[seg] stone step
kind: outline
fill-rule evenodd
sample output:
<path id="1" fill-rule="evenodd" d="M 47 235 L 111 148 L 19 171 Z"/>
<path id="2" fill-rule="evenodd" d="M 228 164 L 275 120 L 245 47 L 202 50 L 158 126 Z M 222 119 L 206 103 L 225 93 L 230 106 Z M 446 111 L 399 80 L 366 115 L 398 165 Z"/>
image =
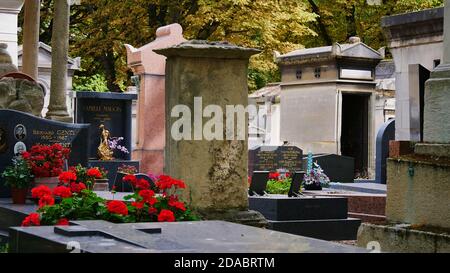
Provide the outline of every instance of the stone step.
<path id="1" fill-rule="evenodd" d="M 358 229 L 361 224 L 361 219 L 348 218 L 346 219 L 311 220 L 295 221 L 269 221 L 269 229 L 282 232 L 308 237 L 324 240 L 332 241 L 349 240 L 356 240 Z"/>
<path id="2" fill-rule="evenodd" d="M 347 198 L 339 197 L 307 196 L 308 197 L 291 198 L 281 195 L 269 195 L 267 196 L 256 196 L 249 197 L 249 205 L 251 210 L 258 211 L 263 214 L 266 219 L 276 221 L 320 220 L 327 219 L 347 219 L 347 213 L 348 209 L 347 204 Z"/>
<path id="3" fill-rule="evenodd" d="M 375 215 L 371 214 L 357 213 L 349 212 L 349 217 L 360 219 L 361 219 L 362 222 L 367 223 L 377 224 L 378 223 L 385 223 L 386 221 L 386 216 L 382 215 Z"/>

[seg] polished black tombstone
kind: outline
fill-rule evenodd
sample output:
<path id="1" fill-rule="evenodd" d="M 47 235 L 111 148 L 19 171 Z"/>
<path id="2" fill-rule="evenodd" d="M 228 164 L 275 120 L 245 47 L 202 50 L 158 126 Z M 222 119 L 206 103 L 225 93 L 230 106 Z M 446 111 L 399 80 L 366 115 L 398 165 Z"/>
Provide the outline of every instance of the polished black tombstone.
<path id="1" fill-rule="evenodd" d="M 94 160 L 98 158 L 97 153 L 97 149 L 100 143 L 100 139 L 101 131 L 99 127 L 102 123 L 110 132 L 111 137 L 123 137 L 124 139 L 121 145 L 127 148 L 131 153 L 132 147 L 132 101 L 137 99 L 137 94 L 133 93 L 90 92 L 79 92 L 74 92 L 75 96 L 75 123 L 87 123 L 91 124 L 89 135 L 91 142 L 89 146 L 89 158 Z M 114 157 L 120 160 L 130 160 L 132 155 L 118 151 L 114 151 Z"/>
<path id="2" fill-rule="evenodd" d="M 380 129 L 377 135 L 376 142 L 376 164 L 375 168 L 376 174 L 376 183 L 386 184 L 387 180 L 387 159 L 389 156 L 389 144 L 390 140 L 395 140 L 395 120 L 393 119 L 385 123 Z"/>
<path id="3" fill-rule="evenodd" d="M 109 182 L 110 188 L 111 189 L 115 184 L 118 168 L 123 165 L 134 166 L 138 171 L 140 166 L 139 161 L 125 160 L 102 161 L 100 160 L 89 160 L 88 165 L 90 167 L 96 167 L 104 169 L 108 172 L 107 174 L 107 178 Z"/>
<path id="4" fill-rule="evenodd" d="M 314 154 L 313 157 L 313 161 L 318 163 L 323 170 L 325 174 L 329 177 L 331 182 L 349 183 L 353 183 L 355 174 L 354 171 L 355 161 L 353 157 L 344 156 L 333 154 Z M 306 168 L 307 160 L 307 156 L 305 154 L 304 158 L 305 170 Z"/>
<path id="5" fill-rule="evenodd" d="M 259 195 L 261 196 L 265 194 L 267 183 L 269 179 L 269 172 L 265 171 L 257 171 L 253 172 L 251 181 L 249 189 L 249 195 L 251 196 L 255 195 Z"/>
<path id="6" fill-rule="evenodd" d="M 260 146 L 253 149 L 249 150 L 249 161 L 248 172 L 249 176 L 255 171 L 276 171 L 280 169 L 290 170 L 291 172 L 303 170 L 302 158 L 303 152 L 300 148 L 293 146 Z"/>
<path id="7" fill-rule="evenodd" d="M 297 197 L 300 195 L 300 191 L 302 183 L 304 179 L 305 172 L 301 171 L 302 172 L 295 172 L 292 177 L 292 180 L 289 192 L 288 193 L 288 197 Z"/>
<path id="8" fill-rule="evenodd" d="M 65 147 L 71 148 L 71 152 L 68 164 L 73 165 L 81 164 L 86 165 L 88 161 L 88 153 L 89 139 L 88 132 L 89 124 L 77 124 L 65 123 L 38 118 L 29 114 L 12 110 L 0 110 L 0 173 L 2 173 L 7 166 L 11 164 L 11 161 L 15 154 L 28 150 L 33 146 L 38 144 L 47 145 L 58 143 Z M 0 197 L 9 197 L 9 189 L 3 186 L 2 178 L 0 176 Z"/>

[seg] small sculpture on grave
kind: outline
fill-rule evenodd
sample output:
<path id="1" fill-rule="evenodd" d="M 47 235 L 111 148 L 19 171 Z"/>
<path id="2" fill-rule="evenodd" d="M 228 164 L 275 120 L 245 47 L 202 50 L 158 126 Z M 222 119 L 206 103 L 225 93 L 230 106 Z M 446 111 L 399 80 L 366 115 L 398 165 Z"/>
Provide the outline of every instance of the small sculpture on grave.
<path id="1" fill-rule="evenodd" d="M 113 151 L 110 147 L 109 142 L 110 134 L 109 129 L 108 131 L 102 123 L 99 128 L 100 128 L 101 132 L 100 144 L 98 148 L 98 155 L 101 161 L 110 161 L 114 159 L 113 156 Z"/>

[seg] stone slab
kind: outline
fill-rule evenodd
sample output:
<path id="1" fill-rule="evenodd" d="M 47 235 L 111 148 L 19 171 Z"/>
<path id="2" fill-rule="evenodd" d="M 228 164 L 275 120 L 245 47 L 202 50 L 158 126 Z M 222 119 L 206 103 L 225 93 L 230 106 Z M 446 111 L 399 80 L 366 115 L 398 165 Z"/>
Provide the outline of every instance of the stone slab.
<path id="1" fill-rule="evenodd" d="M 385 184 L 372 183 L 345 183 L 347 184 L 339 183 L 330 183 L 330 188 L 332 189 L 350 191 L 363 193 L 372 194 L 386 194 L 387 190 L 387 188 Z"/>
<path id="2" fill-rule="evenodd" d="M 114 224 L 102 221 L 77 221 L 72 224 L 83 226 L 91 229 L 106 230 L 115 237 L 138 241 L 140 246 L 101 236 L 81 236 L 76 238 L 82 252 L 95 253 L 237 253 L 347 253 L 368 252 L 363 249 L 309 238 L 221 221 L 209 221 L 165 223 Z M 71 251 L 67 249 L 67 244 L 75 239 L 54 233 L 54 227 L 33 227 L 29 228 L 10 228 L 10 253 L 66 253 Z M 142 231 L 149 228 L 162 228 L 162 234 L 149 234 Z"/>
<path id="3" fill-rule="evenodd" d="M 277 231 L 309 237 L 324 240 L 336 241 L 343 240 L 356 240 L 358 229 L 361 223 L 361 219 L 349 218 L 344 219 L 311 220 L 295 221 L 273 221 L 269 220 L 269 229 Z"/>
<path id="4" fill-rule="evenodd" d="M 416 154 L 431 156 L 440 157 L 450 157 L 450 144 L 437 144 L 421 143 L 417 143 L 415 146 L 415 150 L 414 150 Z"/>
<path id="5" fill-rule="evenodd" d="M 284 221 L 289 220 L 309 220 L 332 219 L 347 219 L 347 198 L 331 197 L 317 197 L 313 196 L 301 197 L 294 197 L 290 198 L 286 196 L 278 195 L 270 195 L 268 196 L 253 196 L 249 197 L 249 205 L 250 209 L 258 211 L 264 215 L 264 217 L 270 220 Z"/>
<path id="6" fill-rule="evenodd" d="M 405 225 L 397 226 L 378 225 L 370 224 L 362 224 L 358 232 L 358 246 L 365 247 L 370 243 L 374 243 L 379 244 L 380 249 L 379 250 L 383 252 L 406 253 L 450 253 L 450 234 L 436 233 L 417 230 L 412 229 Z"/>
<path id="7" fill-rule="evenodd" d="M 450 166 L 448 163 L 420 157 L 403 157 L 395 160 L 393 159 L 388 160 L 388 179 L 387 190 L 386 213 L 388 221 L 398 223 L 406 223 L 416 225 L 423 225 L 423 224 L 445 228 L 450 228 L 450 189 L 449 185 L 450 181 Z"/>

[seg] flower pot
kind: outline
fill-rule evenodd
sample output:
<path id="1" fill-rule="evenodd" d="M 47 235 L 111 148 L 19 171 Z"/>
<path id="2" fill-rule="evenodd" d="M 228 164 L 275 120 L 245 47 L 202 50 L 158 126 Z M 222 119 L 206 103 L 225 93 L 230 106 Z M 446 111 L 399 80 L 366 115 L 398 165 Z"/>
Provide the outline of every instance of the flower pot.
<path id="1" fill-rule="evenodd" d="M 45 186 L 46 186 L 53 190 L 55 188 L 59 185 L 59 178 L 57 177 L 43 177 L 41 178 L 35 178 L 34 183 L 34 187 Z"/>
<path id="2" fill-rule="evenodd" d="M 107 179 L 97 179 L 94 181 L 93 190 L 96 191 L 109 191 L 109 180 Z"/>
<path id="3" fill-rule="evenodd" d="M 25 204 L 26 202 L 27 195 L 28 191 L 28 189 L 23 189 L 11 188 L 11 192 L 13 204 Z"/>
<path id="4" fill-rule="evenodd" d="M 322 186 L 321 185 L 313 184 L 309 184 L 311 185 L 306 185 L 304 186 L 305 190 L 312 191 L 318 191 L 322 190 Z"/>

